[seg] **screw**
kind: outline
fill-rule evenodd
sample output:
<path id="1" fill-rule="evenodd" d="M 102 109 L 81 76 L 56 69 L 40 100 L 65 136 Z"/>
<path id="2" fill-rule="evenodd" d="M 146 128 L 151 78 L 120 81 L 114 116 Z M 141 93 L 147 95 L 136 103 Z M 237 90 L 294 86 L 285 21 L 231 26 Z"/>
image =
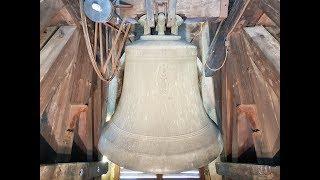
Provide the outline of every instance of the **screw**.
<path id="1" fill-rule="evenodd" d="M 100 172 L 100 168 L 98 166 L 97 171 L 98 172 Z"/>
<path id="2" fill-rule="evenodd" d="M 83 174 L 83 169 L 80 169 L 80 173 L 79 173 L 81 177 Z"/>

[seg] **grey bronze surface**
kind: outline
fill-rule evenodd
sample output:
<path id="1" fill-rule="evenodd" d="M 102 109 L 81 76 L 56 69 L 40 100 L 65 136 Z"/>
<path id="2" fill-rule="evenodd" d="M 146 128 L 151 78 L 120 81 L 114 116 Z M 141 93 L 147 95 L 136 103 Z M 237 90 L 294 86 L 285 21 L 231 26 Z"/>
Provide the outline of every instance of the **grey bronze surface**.
<path id="1" fill-rule="evenodd" d="M 99 151 L 111 161 L 119 165 L 128 169 L 159 174 L 164 174 L 184 171 L 202 167 L 208 164 L 219 156 L 222 150 L 222 142 L 221 135 L 215 123 L 208 117 L 202 104 L 198 83 L 196 59 L 197 55 L 196 47 L 180 39 L 180 36 L 164 35 L 150 35 L 146 36 L 142 36 L 141 39 L 127 46 L 125 51 L 126 55 L 123 87 L 121 97 L 115 113 L 104 128 L 101 135 L 99 143 Z"/>

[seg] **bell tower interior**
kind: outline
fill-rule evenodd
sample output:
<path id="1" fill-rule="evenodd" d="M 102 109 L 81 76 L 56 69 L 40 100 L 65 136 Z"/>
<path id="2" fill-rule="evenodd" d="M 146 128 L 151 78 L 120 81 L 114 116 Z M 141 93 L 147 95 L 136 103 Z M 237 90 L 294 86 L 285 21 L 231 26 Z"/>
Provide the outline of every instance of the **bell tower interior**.
<path id="1" fill-rule="evenodd" d="M 40 179 L 165 179 L 200 179 L 204 180 L 241 179 L 280 179 L 280 0 L 40 0 Z"/>

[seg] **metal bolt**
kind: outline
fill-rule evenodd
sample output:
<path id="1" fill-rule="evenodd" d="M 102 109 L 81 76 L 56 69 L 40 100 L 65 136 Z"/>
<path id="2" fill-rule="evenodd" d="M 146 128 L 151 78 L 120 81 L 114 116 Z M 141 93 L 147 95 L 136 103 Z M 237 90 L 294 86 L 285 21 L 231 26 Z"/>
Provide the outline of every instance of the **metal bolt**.
<path id="1" fill-rule="evenodd" d="M 97 171 L 98 172 L 100 172 L 100 168 L 98 166 Z"/>
<path id="2" fill-rule="evenodd" d="M 83 174 L 83 169 L 80 169 L 80 173 L 79 173 L 81 177 Z"/>

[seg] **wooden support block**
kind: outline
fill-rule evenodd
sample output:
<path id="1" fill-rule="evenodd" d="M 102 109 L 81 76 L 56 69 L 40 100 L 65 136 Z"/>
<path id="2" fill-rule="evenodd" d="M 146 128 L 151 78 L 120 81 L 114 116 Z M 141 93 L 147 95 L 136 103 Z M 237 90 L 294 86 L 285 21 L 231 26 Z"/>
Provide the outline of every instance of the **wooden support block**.
<path id="1" fill-rule="evenodd" d="M 63 2 L 62 4 L 61 0 L 41 0 L 40 3 L 40 32 L 41 32 L 47 27 L 50 22 L 51 18 L 63 7 Z"/>
<path id="2" fill-rule="evenodd" d="M 229 177 L 234 177 L 250 179 L 280 179 L 280 166 L 276 166 L 274 167 L 265 165 L 247 164 L 229 163 L 221 162 L 217 162 L 216 165 L 217 170 L 218 174 Z"/>
<path id="3" fill-rule="evenodd" d="M 62 157 L 58 157 L 59 159 L 57 160 L 62 161 L 69 161 L 71 157 L 72 148 L 74 139 L 74 133 L 76 130 L 76 125 L 78 122 L 79 121 L 83 121 L 83 117 L 87 114 L 88 109 L 87 105 L 70 105 L 69 117 L 65 124 L 66 124 L 67 128 L 65 130 L 62 138 L 63 138 L 64 145 L 57 151 Z"/>
<path id="4" fill-rule="evenodd" d="M 119 166 L 115 164 L 113 164 L 112 168 L 111 172 L 112 170 L 111 174 L 111 178 L 109 179 L 116 180 L 120 180 L 120 166 Z"/>
<path id="5" fill-rule="evenodd" d="M 273 65 L 279 74 L 280 74 L 280 45 L 278 41 L 262 26 L 257 26 L 253 27 L 248 27 L 244 28 L 245 31 L 248 35 L 253 41 L 261 50 L 266 57 Z"/>
<path id="6" fill-rule="evenodd" d="M 211 180 L 210 174 L 208 166 L 203 167 L 199 168 L 199 170 L 200 180 Z"/>
<path id="7" fill-rule="evenodd" d="M 156 174 L 156 179 L 158 180 L 162 180 L 163 178 L 163 174 Z"/>
<path id="8" fill-rule="evenodd" d="M 49 165 L 40 165 L 40 179 L 43 180 L 64 179 L 89 179 L 100 176 L 108 172 L 108 164 L 99 162 L 89 162 L 91 163 L 85 162 L 87 163 L 61 163 Z"/>
<path id="9" fill-rule="evenodd" d="M 228 0 L 191 0 L 193 1 L 185 0 L 177 0 L 176 9 L 176 13 L 182 15 L 183 15 L 189 18 L 219 18 L 224 19 L 226 16 L 227 11 L 228 7 Z M 124 17 L 133 18 L 146 14 L 145 9 L 145 3 L 144 1 L 134 0 L 121 0 L 125 3 L 131 4 L 133 8 L 127 9 L 120 9 L 120 15 Z"/>
<path id="10" fill-rule="evenodd" d="M 92 127 L 92 112 L 93 110 L 92 101 L 90 97 L 87 107 L 87 110 L 83 113 L 82 113 L 77 117 L 76 126 L 74 129 L 74 142 L 77 146 L 81 152 L 83 156 L 78 158 L 84 159 L 87 161 L 92 161 L 93 157 L 93 147 L 92 140 L 93 142 Z"/>
<path id="11" fill-rule="evenodd" d="M 71 70 L 73 65 L 76 60 L 77 56 L 79 39 L 79 34 L 75 27 L 71 26 L 64 26 L 60 27 L 40 52 L 40 117 L 44 110 L 53 96 L 57 88 L 62 81 Z"/>

